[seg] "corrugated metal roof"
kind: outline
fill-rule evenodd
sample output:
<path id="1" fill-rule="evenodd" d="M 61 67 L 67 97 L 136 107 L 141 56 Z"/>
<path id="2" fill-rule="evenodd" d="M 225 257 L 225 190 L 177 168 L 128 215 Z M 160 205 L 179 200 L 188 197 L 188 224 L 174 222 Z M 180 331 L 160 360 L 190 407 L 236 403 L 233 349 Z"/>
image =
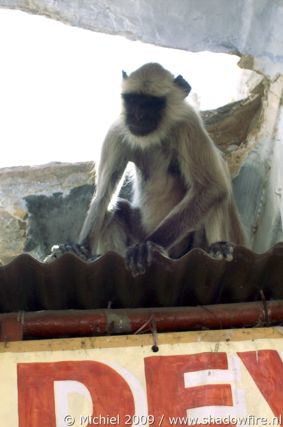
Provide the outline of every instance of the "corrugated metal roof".
<path id="1" fill-rule="evenodd" d="M 157 254 L 154 262 L 145 275 L 134 278 L 125 268 L 123 258 L 114 253 L 109 253 L 94 262 L 86 263 L 70 253 L 49 264 L 42 264 L 25 253 L 7 265 L 0 267 L 0 312 L 4 313 L 20 311 L 110 308 L 162 307 L 206 305 L 213 304 L 256 301 L 263 299 L 283 299 L 283 243 L 279 243 L 269 251 L 263 254 L 256 254 L 246 248 L 236 247 L 234 260 L 230 262 L 214 260 L 202 250 L 194 249 L 179 260 L 170 260 Z"/>

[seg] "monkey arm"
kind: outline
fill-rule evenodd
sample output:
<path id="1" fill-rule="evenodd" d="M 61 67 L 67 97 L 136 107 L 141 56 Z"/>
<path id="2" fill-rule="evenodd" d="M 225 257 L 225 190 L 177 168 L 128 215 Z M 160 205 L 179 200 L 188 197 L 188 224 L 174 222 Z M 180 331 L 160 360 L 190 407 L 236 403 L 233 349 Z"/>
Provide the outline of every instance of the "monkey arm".
<path id="1" fill-rule="evenodd" d="M 189 232 L 194 231 L 205 221 L 206 217 L 210 214 L 211 208 L 223 202 L 227 195 L 224 189 L 214 190 L 202 188 L 191 189 L 181 202 L 173 209 L 155 230 L 146 237 L 146 239 L 163 247 L 168 250 L 184 238 Z"/>
<path id="2" fill-rule="evenodd" d="M 212 206 L 219 203 L 225 199 L 225 192 L 220 191 L 213 194 L 204 188 L 200 189 L 199 187 L 199 191 L 195 190 L 190 190 L 180 203 L 174 208 L 154 231 L 146 236 L 145 242 L 129 247 L 127 252 L 125 261 L 128 269 L 134 277 L 146 273 L 146 268 L 151 265 L 155 251 L 168 256 L 168 250 L 197 228 L 200 223 L 202 223 L 210 212 Z"/>
<path id="3" fill-rule="evenodd" d="M 79 244 L 93 251 L 95 250 L 100 233 L 103 227 L 108 206 L 125 169 L 128 162 L 127 149 L 126 144 L 122 142 L 123 136 L 118 123 L 111 127 L 107 135 L 103 144 L 100 163 L 98 170 L 97 188 L 96 193 L 92 200 L 79 237 Z"/>
<path id="4" fill-rule="evenodd" d="M 224 200 L 229 198 L 232 193 L 231 186 L 231 182 L 228 169 L 218 150 L 209 136 L 204 127 L 201 120 L 194 110 L 188 109 L 188 116 L 186 124 L 180 128 L 178 139 L 179 143 L 178 150 L 178 159 L 182 176 L 187 186 L 188 190 L 181 202 L 168 214 L 152 233 L 147 236 L 147 239 L 162 246 L 167 249 L 169 249 L 185 237 L 189 232 L 194 231 L 202 224 L 204 223 L 215 207 L 223 205 Z"/>

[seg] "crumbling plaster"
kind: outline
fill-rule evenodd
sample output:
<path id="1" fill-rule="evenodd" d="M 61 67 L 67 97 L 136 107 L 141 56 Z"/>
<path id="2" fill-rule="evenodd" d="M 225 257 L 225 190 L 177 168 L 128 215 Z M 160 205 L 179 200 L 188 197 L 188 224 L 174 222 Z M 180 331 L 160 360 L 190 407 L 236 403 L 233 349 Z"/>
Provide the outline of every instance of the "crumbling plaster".
<path id="1" fill-rule="evenodd" d="M 56 163 L 52 163 L 44 165 L 29 167 L 17 167 L 0 169 L 0 265 L 9 262 L 18 255 L 25 251 L 42 260 L 51 246 L 59 241 L 71 241 L 76 239 L 81 226 L 94 190 L 93 184 L 94 180 L 93 167 L 92 163 L 78 163 L 74 164 Z"/>
<path id="2" fill-rule="evenodd" d="M 163 46 L 196 52 L 206 51 L 241 54 L 245 58 L 241 61 L 244 66 L 255 69 L 270 76 L 283 72 L 283 33 L 282 29 L 283 15 L 283 0 L 143 0 L 6 0 L 0 0 L 0 7 L 13 8 L 37 14 L 41 14 L 68 24 L 99 32 L 122 35 L 132 39 Z"/>

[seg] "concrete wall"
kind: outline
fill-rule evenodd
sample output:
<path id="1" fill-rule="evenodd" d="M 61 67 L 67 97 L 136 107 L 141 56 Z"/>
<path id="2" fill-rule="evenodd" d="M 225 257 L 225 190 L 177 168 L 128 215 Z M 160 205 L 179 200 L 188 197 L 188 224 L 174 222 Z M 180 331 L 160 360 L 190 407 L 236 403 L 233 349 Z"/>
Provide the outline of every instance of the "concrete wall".
<path id="1" fill-rule="evenodd" d="M 62 163 L 52 163 L 43 166 L 4 168 L 0 170 L 0 264 L 9 262 L 16 256 L 23 252 L 28 252 L 39 259 L 43 259 L 50 250 L 51 246 L 59 242 L 75 241 L 77 238 L 91 198 L 94 191 L 94 177 L 91 172 L 93 165 L 89 163 L 66 164 Z"/>
<path id="2" fill-rule="evenodd" d="M 253 67 L 266 74 L 273 75 L 283 70 L 283 33 L 282 29 L 283 15 L 283 0 L 150 0 L 19 0 L 0 0 L 0 7 L 15 8 L 37 14 L 41 14 L 66 23 L 99 32 L 123 35 L 129 38 L 164 46 L 192 51 L 210 51 L 215 52 L 238 53 L 248 57 L 244 62 L 249 68 L 254 61 Z"/>

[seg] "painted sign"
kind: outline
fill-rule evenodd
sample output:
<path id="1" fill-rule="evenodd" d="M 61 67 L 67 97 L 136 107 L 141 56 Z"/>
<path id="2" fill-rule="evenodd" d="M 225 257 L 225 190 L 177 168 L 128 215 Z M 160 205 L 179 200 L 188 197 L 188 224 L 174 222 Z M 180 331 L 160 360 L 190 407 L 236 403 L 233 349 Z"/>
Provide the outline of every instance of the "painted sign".
<path id="1" fill-rule="evenodd" d="M 156 354 L 152 352 L 149 335 L 142 344 L 139 337 L 123 337 L 82 340 L 56 340 L 56 349 L 53 342 L 41 343 L 38 349 L 36 343 L 21 343 L 8 348 L 3 345 L 0 350 L 0 425 L 7 427 L 55 427 L 104 425 L 129 426 L 161 426 L 202 425 L 273 426 L 282 425 L 283 407 L 283 338 L 234 340 L 201 341 L 202 333 L 166 334 Z"/>

